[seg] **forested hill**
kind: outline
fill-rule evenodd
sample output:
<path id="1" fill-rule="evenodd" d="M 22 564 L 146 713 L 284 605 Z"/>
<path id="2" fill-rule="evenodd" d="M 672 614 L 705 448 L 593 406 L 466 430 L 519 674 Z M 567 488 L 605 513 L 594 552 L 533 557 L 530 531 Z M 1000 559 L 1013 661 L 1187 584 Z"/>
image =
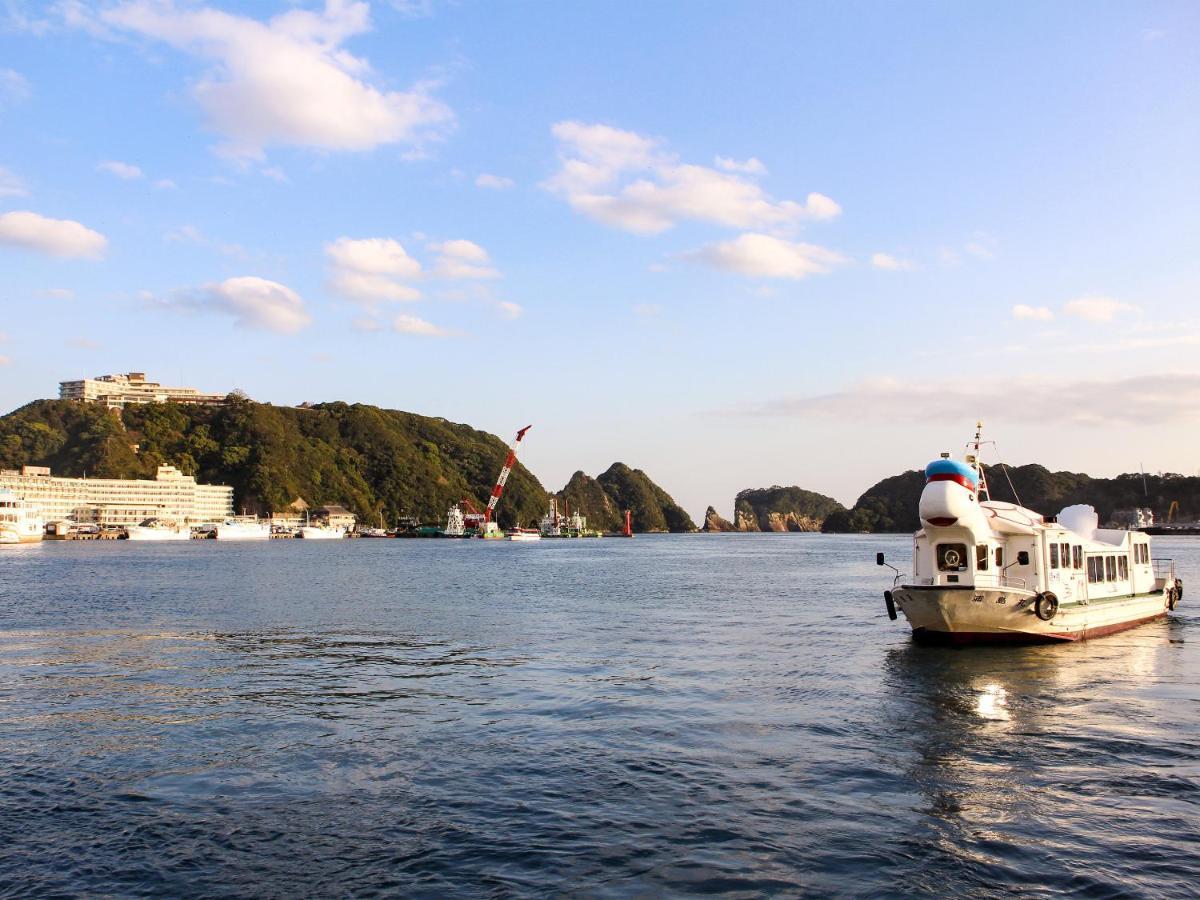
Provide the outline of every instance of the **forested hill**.
<path id="1" fill-rule="evenodd" d="M 990 467 L 987 471 L 991 499 L 1016 502 L 1047 516 L 1055 515 L 1065 506 L 1080 503 L 1094 505 L 1102 522 L 1108 521 L 1115 510 L 1147 507 L 1153 510 L 1160 521 L 1164 521 L 1173 502 L 1178 501 L 1177 519 L 1190 520 L 1200 519 L 1200 478 L 1173 474 L 1149 475 L 1125 474 L 1108 479 L 1067 472 L 1052 472 L 1040 465 L 1030 464 L 1016 467 Z M 925 482 L 923 471 L 909 471 L 882 480 L 860 496 L 852 509 L 834 512 L 825 521 L 823 530 L 830 532 L 909 532 L 918 529 L 918 504 Z"/>
<path id="2" fill-rule="evenodd" d="M 394 522 L 401 516 L 414 516 L 426 522 L 442 522 L 450 505 L 466 497 L 482 508 L 508 451 L 505 442 L 492 435 L 441 419 L 364 405 L 336 402 L 301 408 L 278 407 L 232 396 L 225 406 L 196 406 L 167 403 L 136 406 L 115 414 L 97 405 L 55 400 L 36 401 L 0 418 L 0 469 L 43 464 L 59 475 L 122 478 L 154 478 L 159 464 L 170 464 L 206 483 L 234 486 L 236 507 L 261 514 L 282 510 L 299 497 L 311 506 L 337 502 L 355 511 L 364 522 Z M 598 529 L 619 530 L 626 509 L 632 510 L 635 531 L 690 531 L 695 526 L 674 501 L 642 472 L 617 462 L 596 480 L 578 472 L 561 494 Z M 535 524 L 546 511 L 550 497 L 539 481 L 518 462 L 509 478 L 497 517 L 502 527 Z"/>
<path id="3" fill-rule="evenodd" d="M 153 478 L 159 463 L 169 463 L 204 482 L 234 486 L 237 507 L 260 513 L 283 509 L 299 496 L 310 505 L 342 503 L 368 522 L 377 520 L 381 511 L 389 523 L 406 514 L 441 522 L 449 506 L 466 496 L 485 503 L 508 449 L 496 436 L 444 420 L 359 404 L 331 403 L 305 408 L 278 407 L 237 398 L 223 406 L 196 406 L 165 403 L 131 407 L 116 415 L 99 406 L 68 401 L 36 401 L 0 419 L 0 468 L 14 468 L 24 464 L 49 465 L 55 474 L 126 478 Z M 518 463 L 509 479 L 498 518 L 502 525 L 531 522 L 544 513 L 549 497 L 537 479 Z"/>

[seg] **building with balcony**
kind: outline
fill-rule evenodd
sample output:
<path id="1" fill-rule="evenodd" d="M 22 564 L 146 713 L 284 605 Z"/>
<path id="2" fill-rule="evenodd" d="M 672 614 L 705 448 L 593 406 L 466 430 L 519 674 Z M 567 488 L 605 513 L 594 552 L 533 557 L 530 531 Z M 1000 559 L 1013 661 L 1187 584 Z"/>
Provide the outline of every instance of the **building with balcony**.
<path id="1" fill-rule="evenodd" d="M 233 487 L 198 484 L 193 476 L 182 474 L 174 466 L 159 466 L 155 480 L 54 477 L 46 467 L 25 466 L 20 470 L 0 470 L 0 488 L 8 488 L 39 510 L 46 521 L 70 520 L 81 523 L 122 526 L 138 524 L 146 519 L 155 517 L 183 524 L 218 523 L 234 513 Z"/>
<path id="2" fill-rule="evenodd" d="M 166 387 L 156 382 L 148 381 L 144 372 L 131 372 L 124 374 L 103 375 L 93 378 L 60 382 L 59 399 L 86 402 L 101 403 L 112 409 L 123 409 L 126 405 L 168 402 L 199 404 L 224 404 L 228 395 L 205 393 L 190 387 Z"/>

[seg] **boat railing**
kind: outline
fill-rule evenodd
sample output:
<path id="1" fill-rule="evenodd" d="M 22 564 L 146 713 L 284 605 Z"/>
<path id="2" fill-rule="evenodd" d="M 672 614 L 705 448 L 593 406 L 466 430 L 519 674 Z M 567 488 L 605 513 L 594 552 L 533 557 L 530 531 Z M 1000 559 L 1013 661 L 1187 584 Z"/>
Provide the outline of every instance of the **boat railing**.
<path id="1" fill-rule="evenodd" d="M 1153 573 L 1156 580 L 1165 581 L 1173 581 L 1175 578 L 1175 568 L 1173 558 L 1152 558 Z"/>

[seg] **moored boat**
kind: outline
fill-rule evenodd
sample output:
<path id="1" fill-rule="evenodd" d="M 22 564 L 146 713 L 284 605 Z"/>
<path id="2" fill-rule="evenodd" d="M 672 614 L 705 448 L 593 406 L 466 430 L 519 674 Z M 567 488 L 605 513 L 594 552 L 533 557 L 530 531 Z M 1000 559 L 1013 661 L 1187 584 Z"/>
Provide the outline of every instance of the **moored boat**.
<path id="1" fill-rule="evenodd" d="M 343 539 L 346 535 L 346 529 L 316 525 L 307 525 L 299 527 L 298 536 L 303 539 L 314 540 Z"/>
<path id="2" fill-rule="evenodd" d="M 268 540 L 271 536 L 271 526 L 269 522 L 261 522 L 251 517 L 231 518 L 215 525 L 211 530 L 214 538 L 218 540 Z"/>
<path id="3" fill-rule="evenodd" d="M 191 536 L 191 528 L 158 518 L 151 518 L 145 520 L 138 525 L 126 526 L 126 533 L 127 539 L 133 541 L 157 541 L 190 540 Z"/>
<path id="4" fill-rule="evenodd" d="M 541 540 L 541 533 L 536 529 L 531 529 L 516 527 L 507 531 L 507 539 L 510 541 L 524 542 Z"/>
<path id="5" fill-rule="evenodd" d="M 984 466 L 979 460 L 980 435 L 977 431 L 971 452 L 962 463 L 944 453 L 925 468 L 926 483 L 919 502 L 920 530 L 914 534 L 912 574 L 896 573 L 893 588 L 884 594 L 890 618 L 902 612 L 910 623 L 915 638 L 952 643 L 1015 641 L 1073 641 L 1114 633 L 1164 616 L 1181 601 L 1183 586 L 1171 560 L 1152 558 L 1149 536 L 1135 531 L 1099 528 L 1096 512 L 1089 506 L 1070 506 L 1050 518 L 1014 503 L 990 500 Z M 877 554 L 877 563 L 887 565 L 882 554 Z"/>
<path id="6" fill-rule="evenodd" d="M 28 504 L 25 500 L 10 490 L 2 489 L 0 493 L 0 544 L 20 544 L 37 543 L 43 540 L 45 524 L 39 512 Z"/>

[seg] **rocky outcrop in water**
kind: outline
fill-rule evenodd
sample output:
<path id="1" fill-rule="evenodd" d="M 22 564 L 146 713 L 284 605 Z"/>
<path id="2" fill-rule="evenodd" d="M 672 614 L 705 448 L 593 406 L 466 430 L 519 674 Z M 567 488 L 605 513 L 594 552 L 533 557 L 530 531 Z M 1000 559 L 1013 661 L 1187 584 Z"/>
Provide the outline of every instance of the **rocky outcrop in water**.
<path id="1" fill-rule="evenodd" d="M 833 498 L 794 486 L 788 487 L 774 486 L 769 488 L 744 490 L 738 494 L 735 503 L 734 527 L 739 531 L 758 532 L 809 532 L 820 531 L 825 520 L 832 514 L 846 509 Z"/>
<path id="2" fill-rule="evenodd" d="M 706 509 L 704 524 L 700 530 L 703 532 L 734 532 L 739 530 L 733 523 L 719 515 L 716 511 L 714 507 L 710 506 Z"/>

